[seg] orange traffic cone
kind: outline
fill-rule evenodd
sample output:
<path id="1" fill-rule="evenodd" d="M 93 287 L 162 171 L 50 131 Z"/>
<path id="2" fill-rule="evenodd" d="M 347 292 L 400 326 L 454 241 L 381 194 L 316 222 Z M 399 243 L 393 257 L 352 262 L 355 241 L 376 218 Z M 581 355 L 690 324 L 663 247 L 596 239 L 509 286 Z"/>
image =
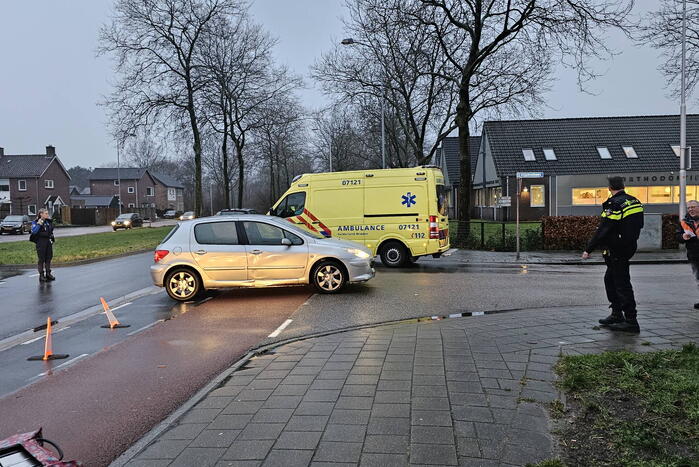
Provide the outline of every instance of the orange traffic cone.
<path id="1" fill-rule="evenodd" d="M 44 356 L 33 356 L 28 358 L 28 360 L 43 360 L 43 361 L 59 359 L 64 359 L 68 357 L 68 354 L 54 354 L 52 351 L 52 338 L 51 334 L 52 330 L 52 322 L 49 316 L 47 319 L 46 332 L 45 343 Z"/>
<path id="2" fill-rule="evenodd" d="M 108 304 L 104 298 L 100 297 L 100 300 L 109 323 L 108 325 L 103 325 L 100 327 L 112 329 L 116 328 L 126 328 L 131 326 L 129 325 L 124 325 L 120 323 L 111 310 Z"/>

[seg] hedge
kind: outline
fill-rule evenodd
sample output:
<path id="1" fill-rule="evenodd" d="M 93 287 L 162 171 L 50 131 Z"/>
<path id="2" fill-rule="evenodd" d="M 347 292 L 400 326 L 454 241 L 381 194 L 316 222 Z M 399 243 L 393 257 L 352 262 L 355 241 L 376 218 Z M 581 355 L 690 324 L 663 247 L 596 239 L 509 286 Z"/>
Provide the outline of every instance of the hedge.
<path id="1" fill-rule="evenodd" d="M 542 222 L 543 249 L 548 250 L 583 250 L 599 225 L 600 216 L 544 216 Z M 676 235 L 676 231 L 678 224 L 678 214 L 664 214 L 662 218 L 662 249 L 677 249 L 679 245 Z"/>

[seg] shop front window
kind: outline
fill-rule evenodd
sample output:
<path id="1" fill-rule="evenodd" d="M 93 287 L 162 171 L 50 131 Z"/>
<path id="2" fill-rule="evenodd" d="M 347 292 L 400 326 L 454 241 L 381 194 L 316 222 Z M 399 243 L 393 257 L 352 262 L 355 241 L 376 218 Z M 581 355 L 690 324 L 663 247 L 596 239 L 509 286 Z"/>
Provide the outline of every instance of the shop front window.
<path id="1" fill-rule="evenodd" d="M 572 188 L 572 205 L 590 205 L 601 204 L 596 201 L 596 193 L 599 189 L 591 188 Z"/>
<path id="2" fill-rule="evenodd" d="M 643 186 L 639 187 L 626 187 L 625 192 L 635 197 L 644 204 L 648 204 L 648 192 L 650 187 Z"/>
<path id="3" fill-rule="evenodd" d="M 691 186 L 689 185 L 685 188 L 687 189 L 686 194 L 686 201 L 692 200 L 696 200 L 697 186 Z M 674 204 L 679 204 L 679 186 L 673 186 L 672 203 Z"/>
<path id="4" fill-rule="evenodd" d="M 652 186 L 648 188 L 648 198 L 647 203 L 652 204 L 672 204 L 672 186 Z"/>

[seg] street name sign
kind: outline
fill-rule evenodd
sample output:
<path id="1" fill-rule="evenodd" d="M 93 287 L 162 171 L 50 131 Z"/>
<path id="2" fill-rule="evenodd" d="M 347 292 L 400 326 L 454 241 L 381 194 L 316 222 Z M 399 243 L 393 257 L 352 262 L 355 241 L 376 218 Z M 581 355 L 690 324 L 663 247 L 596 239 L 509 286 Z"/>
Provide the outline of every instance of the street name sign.
<path id="1" fill-rule="evenodd" d="M 497 202 L 498 206 L 503 207 L 511 207 L 511 196 L 501 196 L 498 200 Z"/>
<path id="2" fill-rule="evenodd" d="M 545 173 L 541 172 L 517 172 L 516 174 L 516 178 L 520 179 L 525 178 L 543 178 Z"/>

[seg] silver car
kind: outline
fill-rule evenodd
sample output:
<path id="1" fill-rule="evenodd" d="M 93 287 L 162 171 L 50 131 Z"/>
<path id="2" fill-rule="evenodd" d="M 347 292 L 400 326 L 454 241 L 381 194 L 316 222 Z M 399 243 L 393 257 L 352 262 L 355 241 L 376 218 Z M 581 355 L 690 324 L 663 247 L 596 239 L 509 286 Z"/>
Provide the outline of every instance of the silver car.
<path id="1" fill-rule="evenodd" d="M 197 219 L 178 223 L 157 248 L 154 257 L 154 263 L 150 269 L 155 286 L 164 287 L 171 298 L 178 301 L 188 301 L 204 290 L 235 287 L 264 287 L 312 284 L 320 293 L 337 293 L 348 283 L 367 281 L 374 277 L 373 258 L 369 250 L 363 246 L 355 243 L 316 235 L 300 228 L 283 219 L 264 215 L 241 214 L 234 217 L 220 216 Z"/>

